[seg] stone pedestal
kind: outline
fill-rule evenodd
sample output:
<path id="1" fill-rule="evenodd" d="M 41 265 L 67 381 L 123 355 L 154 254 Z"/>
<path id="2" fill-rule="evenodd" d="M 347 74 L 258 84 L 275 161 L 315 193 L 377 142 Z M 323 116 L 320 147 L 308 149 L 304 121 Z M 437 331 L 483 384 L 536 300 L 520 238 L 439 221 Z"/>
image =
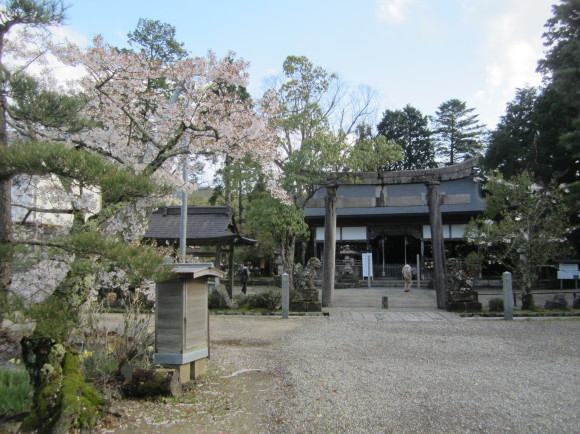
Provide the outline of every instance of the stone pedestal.
<path id="1" fill-rule="evenodd" d="M 289 304 L 289 310 L 295 312 L 322 312 L 321 306 L 321 302 L 319 301 L 295 300 L 291 300 Z"/>
<path id="2" fill-rule="evenodd" d="M 452 312 L 482 312 L 482 304 L 478 300 L 478 295 L 476 291 L 448 291 L 447 296 L 446 306 L 446 310 Z"/>
<path id="3" fill-rule="evenodd" d="M 203 358 L 195 361 L 191 363 L 191 371 L 190 378 L 194 380 L 198 378 L 198 377 L 206 372 L 207 366 L 207 358 Z"/>

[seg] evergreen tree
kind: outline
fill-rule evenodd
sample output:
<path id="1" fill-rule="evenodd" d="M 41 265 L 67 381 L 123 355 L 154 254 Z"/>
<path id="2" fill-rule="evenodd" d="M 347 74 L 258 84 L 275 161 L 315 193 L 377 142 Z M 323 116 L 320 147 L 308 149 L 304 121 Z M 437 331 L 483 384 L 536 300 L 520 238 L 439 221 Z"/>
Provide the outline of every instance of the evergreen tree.
<path id="1" fill-rule="evenodd" d="M 485 130 L 483 125 L 479 123 L 477 114 L 473 114 L 475 108 L 467 108 L 466 102 L 456 99 L 451 99 L 441 104 L 436 112 L 436 116 L 433 120 L 435 127 L 435 131 L 437 142 L 436 152 L 438 157 L 442 158 L 447 164 L 454 164 L 462 159 L 478 155 L 484 149 L 483 137 Z"/>
<path id="2" fill-rule="evenodd" d="M 11 92 L 10 85 L 14 80 L 12 69 L 5 63 L 5 47 L 8 33 L 16 26 L 21 25 L 34 28 L 44 28 L 62 23 L 65 18 L 66 7 L 61 1 L 37 0 L 8 0 L 1 3 L 3 9 L 0 19 L 0 83 L 0 148 L 9 146 L 8 125 L 10 117 Z M 11 178 L 0 177 L 0 303 L 4 301 L 11 279 L 11 272 L 12 252 L 11 241 L 13 237 L 11 205 Z M 22 91 L 28 91 L 28 89 L 20 87 Z M 0 323 L 4 315 L 0 313 Z"/>
<path id="3" fill-rule="evenodd" d="M 145 52 L 147 58 L 154 59 L 164 62 L 170 62 L 182 59 L 187 57 L 187 53 L 182 42 L 178 42 L 175 38 L 176 29 L 172 25 L 155 20 L 139 18 L 136 29 L 128 34 L 128 40 L 130 45 L 142 50 Z"/>
<path id="4" fill-rule="evenodd" d="M 432 133 L 429 129 L 428 122 L 428 117 L 423 115 L 419 110 L 408 104 L 401 110 L 386 110 L 381 121 L 377 126 L 378 134 L 384 136 L 387 140 L 395 143 L 402 148 L 404 156 L 402 160 L 397 162 L 391 167 L 384 169 L 401 170 L 409 170 L 430 168 L 436 166 L 433 143 L 431 139 Z"/>
<path id="5" fill-rule="evenodd" d="M 576 0 L 562 0 L 552 7 L 553 15 L 547 22 L 544 37 L 547 50 L 545 58 L 539 61 L 538 69 L 544 76 L 546 87 L 538 108 L 541 125 L 540 140 L 547 145 L 551 142 L 558 148 L 558 154 L 564 157 L 552 163 L 563 181 L 568 183 L 573 195 L 576 211 L 580 200 L 580 19 L 580 2 Z"/>
<path id="6" fill-rule="evenodd" d="M 533 87 L 517 89 L 514 100 L 508 103 L 506 109 L 506 114 L 502 116 L 495 130 L 491 132 L 488 148 L 485 157 L 485 166 L 489 169 L 497 169 L 505 177 L 511 177 L 525 170 L 531 173 L 535 173 L 538 166 L 543 161 L 538 152 L 538 142 L 539 128 L 537 110 L 538 90 Z"/>

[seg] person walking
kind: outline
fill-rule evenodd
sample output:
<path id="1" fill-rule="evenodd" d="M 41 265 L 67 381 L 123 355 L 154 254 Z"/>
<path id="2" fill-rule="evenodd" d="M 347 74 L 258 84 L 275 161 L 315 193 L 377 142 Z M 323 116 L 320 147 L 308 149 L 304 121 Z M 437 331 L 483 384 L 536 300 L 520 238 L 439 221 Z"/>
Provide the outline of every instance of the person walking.
<path id="1" fill-rule="evenodd" d="M 242 293 L 246 295 L 247 289 L 247 283 L 249 279 L 249 272 L 248 265 L 244 264 L 241 271 L 241 281 L 243 286 L 242 287 Z"/>
<path id="2" fill-rule="evenodd" d="M 412 269 L 410 265 L 409 264 L 405 264 L 402 269 L 402 273 L 405 284 L 404 288 L 404 292 L 411 292 L 412 280 Z"/>

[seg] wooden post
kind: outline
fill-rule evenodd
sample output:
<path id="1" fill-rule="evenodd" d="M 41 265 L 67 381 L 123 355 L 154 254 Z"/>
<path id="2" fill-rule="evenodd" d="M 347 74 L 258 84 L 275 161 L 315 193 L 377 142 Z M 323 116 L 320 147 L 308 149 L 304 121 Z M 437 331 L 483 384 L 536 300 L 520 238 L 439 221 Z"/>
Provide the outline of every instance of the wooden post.
<path id="1" fill-rule="evenodd" d="M 222 266 L 221 262 L 222 256 L 222 252 L 221 245 L 217 245 L 216 250 L 215 258 L 215 262 L 214 266 L 219 270 L 222 270 Z"/>
<path id="2" fill-rule="evenodd" d="M 325 214 L 324 250 L 323 278 L 322 285 L 322 298 L 321 303 L 322 307 L 331 307 L 334 288 L 336 238 L 336 204 L 337 186 L 326 187 Z"/>
<path id="3" fill-rule="evenodd" d="M 440 204 L 441 200 L 439 187 L 440 181 L 431 181 L 427 183 L 427 202 L 429 209 L 429 214 L 434 266 L 434 275 L 437 303 L 438 308 L 443 309 L 446 307 L 447 295 L 447 286 L 446 263 L 443 234 L 442 229 L 442 218 L 440 208 Z"/>
<path id="4" fill-rule="evenodd" d="M 230 245 L 229 258 L 229 268 L 230 272 L 228 276 L 228 281 L 227 290 L 230 300 L 233 300 L 233 295 L 234 277 L 235 273 L 234 266 L 234 245 L 232 244 Z"/>

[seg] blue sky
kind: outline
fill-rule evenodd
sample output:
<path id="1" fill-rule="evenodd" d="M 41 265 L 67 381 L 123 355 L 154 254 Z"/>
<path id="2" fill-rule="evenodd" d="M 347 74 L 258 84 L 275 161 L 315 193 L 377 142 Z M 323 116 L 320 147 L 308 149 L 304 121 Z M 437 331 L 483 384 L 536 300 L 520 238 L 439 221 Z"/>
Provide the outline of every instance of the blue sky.
<path id="1" fill-rule="evenodd" d="M 251 63 L 250 93 L 257 95 L 264 91 L 264 80 L 280 71 L 283 60 L 289 55 L 305 55 L 315 64 L 337 74 L 351 86 L 368 85 L 380 93 L 380 114 L 386 109 L 399 109 L 410 103 L 427 115 L 432 115 L 441 103 L 452 98 L 459 98 L 475 109 L 484 123 L 493 128 L 504 111 L 506 102 L 513 99 L 515 88 L 528 84 L 537 85 L 541 79 L 535 72 L 537 60 L 543 56 L 542 35 L 545 22 L 551 15 L 551 6 L 556 0 L 256 0 L 167 0 L 163 1 L 139 0 L 71 0 L 66 29 L 75 40 L 87 43 L 95 34 L 102 34 L 109 43 L 125 46 L 127 33 L 135 29 L 139 18 L 157 19 L 177 27 L 177 37 L 192 55 L 203 55 L 210 49 L 223 56 L 231 50 Z"/>

